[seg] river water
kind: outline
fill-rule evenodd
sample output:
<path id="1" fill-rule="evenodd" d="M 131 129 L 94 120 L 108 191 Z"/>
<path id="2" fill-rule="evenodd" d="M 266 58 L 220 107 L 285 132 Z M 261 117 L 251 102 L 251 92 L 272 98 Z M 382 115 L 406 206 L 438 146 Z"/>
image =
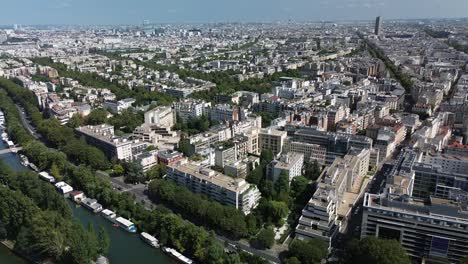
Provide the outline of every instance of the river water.
<path id="1" fill-rule="evenodd" d="M 81 222 L 85 226 L 92 224 L 97 232 L 102 225 L 109 234 L 110 242 L 108 257 L 111 264 L 166 264 L 175 263 L 159 249 L 155 249 L 146 244 L 140 239 L 138 235 L 128 233 L 119 228 L 115 228 L 112 223 L 103 218 L 99 214 L 95 214 L 81 207 L 77 207 L 74 203 L 68 201 L 73 212 L 73 216 Z M 0 264 L 25 264 L 25 261 L 12 253 L 6 248 L 0 245 Z M 17 154 L 8 153 L 0 156 L 1 159 L 15 171 L 28 170 L 21 164 Z M 0 150 L 8 147 L 0 140 Z"/>

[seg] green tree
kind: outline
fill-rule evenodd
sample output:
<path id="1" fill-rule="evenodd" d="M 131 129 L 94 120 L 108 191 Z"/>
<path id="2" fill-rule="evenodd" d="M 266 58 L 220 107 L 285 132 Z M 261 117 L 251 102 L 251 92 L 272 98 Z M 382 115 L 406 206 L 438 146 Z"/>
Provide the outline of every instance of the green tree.
<path id="1" fill-rule="evenodd" d="M 0 240 L 3 240 L 7 238 L 8 234 L 6 227 L 0 219 Z"/>
<path id="2" fill-rule="evenodd" d="M 72 128 L 74 128 L 79 127 L 84 125 L 85 121 L 83 117 L 79 114 L 74 114 L 70 119 L 67 125 Z"/>
<path id="3" fill-rule="evenodd" d="M 411 262 L 405 250 L 398 241 L 394 240 L 388 240 L 380 239 L 373 237 L 367 237 L 359 241 L 354 240 L 349 243 L 346 248 L 345 253 L 344 259 L 344 263 L 348 264 L 361 263 L 370 263 L 393 264 L 410 264 Z"/>
<path id="4" fill-rule="evenodd" d="M 289 248 L 288 255 L 289 253 L 290 258 L 294 258 L 299 259 L 300 263 L 307 264 L 314 264 L 321 263 L 321 261 L 327 257 L 328 252 L 327 245 L 323 242 L 317 239 L 301 240 L 295 239 L 291 244 Z M 377 262 L 368 262 L 371 263 L 379 263 Z M 362 263 L 367 263 L 366 261 Z"/>
<path id="5" fill-rule="evenodd" d="M 283 171 L 279 176 L 279 177 L 274 184 L 275 194 L 276 194 L 275 199 L 275 200 L 282 201 L 286 203 L 288 203 L 289 199 L 289 177 L 287 173 L 288 172 Z"/>
<path id="6" fill-rule="evenodd" d="M 261 162 L 263 162 L 267 164 L 271 162 L 274 158 L 273 152 L 270 149 L 266 149 L 261 151 L 261 155 L 260 158 Z"/>
<path id="7" fill-rule="evenodd" d="M 99 108 L 97 108 L 90 112 L 90 113 L 86 118 L 86 124 L 91 125 L 96 125 L 105 123 L 107 121 L 107 117 L 108 113 L 105 109 Z"/>
<path id="8" fill-rule="evenodd" d="M 217 263 L 221 263 L 222 257 L 224 253 L 224 251 L 222 247 L 220 245 L 216 244 L 211 244 L 208 248 L 206 254 L 206 259 L 205 257 L 206 263 L 214 264 Z"/>
<path id="9" fill-rule="evenodd" d="M 309 184 L 309 180 L 303 176 L 297 176 L 292 180 L 290 193 L 292 198 L 294 199 L 294 203 L 296 204 L 303 205 L 309 200 L 312 195 L 313 188 Z"/>
<path id="10" fill-rule="evenodd" d="M 110 244 L 110 240 L 109 236 L 107 232 L 103 226 L 100 226 L 98 236 L 98 252 L 99 254 L 104 256 L 108 254 Z"/>
<path id="11" fill-rule="evenodd" d="M 135 161 L 127 163 L 126 164 L 125 169 L 125 173 L 124 177 L 126 182 L 135 184 L 136 183 L 140 183 L 145 181 L 145 176 L 143 172 L 143 169 L 140 163 L 139 163 Z"/>
<path id="12" fill-rule="evenodd" d="M 275 224 L 275 225 L 279 226 L 283 225 L 283 218 L 285 218 L 288 214 L 289 210 L 287 204 L 281 201 L 268 200 L 262 199 L 262 200 L 259 205 L 257 210 L 260 212 L 264 222 L 269 223 Z"/>
<path id="13" fill-rule="evenodd" d="M 192 153 L 191 150 L 190 144 L 188 139 L 181 139 L 179 142 L 177 149 L 178 151 L 182 152 L 185 156 L 190 157 Z"/>
<path id="14" fill-rule="evenodd" d="M 296 257 L 292 257 L 290 258 L 289 258 L 285 260 L 285 264 L 301 264 L 301 261 Z"/>
<path id="15" fill-rule="evenodd" d="M 52 163 L 52 165 L 50 169 L 51 174 L 54 176 L 57 181 L 61 181 L 63 178 L 58 167 L 55 163 Z"/>
<path id="16" fill-rule="evenodd" d="M 156 165 L 151 168 L 146 172 L 146 176 L 148 180 L 154 179 L 161 178 L 166 174 L 166 165 L 163 163 Z"/>
<path id="17" fill-rule="evenodd" d="M 314 181 L 317 180 L 320 175 L 321 171 L 321 169 L 316 159 L 312 162 L 307 162 L 305 165 L 305 177 L 309 179 Z"/>
<path id="18" fill-rule="evenodd" d="M 124 167 L 120 164 L 114 164 L 112 168 L 113 170 L 113 175 L 116 176 L 122 176 L 125 172 L 125 171 Z"/>
<path id="19" fill-rule="evenodd" d="M 259 185 L 262 180 L 264 177 L 264 167 L 262 166 L 258 166 L 253 170 L 252 170 L 250 174 L 246 177 L 246 180 L 250 183 L 257 185 Z"/>
<path id="20" fill-rule="evenodd" d="M 258 233 L 253 242 L 253 245 L 256 247 L 261 249 L 270 248 L 274 245 L 275 241 L 275 234 L 272 228 L 271 227 L 267 227 L 269 228 L 263 229 Z"/>

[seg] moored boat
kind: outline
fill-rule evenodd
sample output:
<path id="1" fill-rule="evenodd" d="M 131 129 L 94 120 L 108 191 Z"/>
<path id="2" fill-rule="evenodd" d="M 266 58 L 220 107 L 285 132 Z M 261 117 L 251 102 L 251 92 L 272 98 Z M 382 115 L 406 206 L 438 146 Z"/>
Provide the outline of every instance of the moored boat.
<path id="1" fill-rule="evenodd" d="M 20 157 L 21 163 L 23 166 L 27 166 L 29 165 L 29 161 L 27 157 L 21 154 L 19 155 Z"/>
<path id="2" fill-rule="evenodd" d="M 175 259 L 182 263 L 189 264 L 193 264 L 194 262 L 190 259 L 186 257 L 174 249 L 166 247 L 164 247 L 161 249 Z"/>
<path id="3" fill-rule="evenodd" d="M 136 233 L 137 231 L 137 229 L 133 222 L 129 221 L 129 220 L 122 217 L 117 217 L 115 220 L 115 224 L 116 222 L 119 226 L 120 227 L 126 231 L 132 233 Z"/>
<path id="4" fill-rule="evenodd" d="M 113 223 L 115 223 L 115 220 L 117 216 L 116 213 L 108 209 L 105 209 L 101 211 L 102 216 Z"/>
<path id="5" fill-rule="evenodd" d="M 159 242 L 156 238 L 145 232 L 142 232 L 140 235 L 141 239 L 145 242 L 151 246 L 155 248 L 159 248 Z"/>

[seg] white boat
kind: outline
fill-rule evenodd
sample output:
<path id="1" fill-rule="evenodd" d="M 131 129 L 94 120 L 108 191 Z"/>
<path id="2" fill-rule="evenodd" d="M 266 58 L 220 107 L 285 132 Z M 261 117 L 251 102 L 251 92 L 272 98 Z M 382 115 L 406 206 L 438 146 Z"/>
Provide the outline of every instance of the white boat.
<path id="1" fill-rule="evenodd" d="M 115 223 L 115 220 L 117 216 L 116 213 L 108 209 L 105 209 L 101 211 L 101 213 L 104 217 L 105 218 L 110 221 L 114 223 Z"/>
<path id="2" fill-rule="evenodd" d="M 159 248 L 159 242 L 156 238 L 145 232 L 142 232 L 140 235 L 141 239 L 145 242 L 151 246 L 155 248 Z"/>
<path id="3" fill-rule="evenodd" d="M 36 165 L 30 162 L 29 165 L 29 167 L 33 170 L 37 172 L 39 172 L 39 170 Z"/>
<path id="4" fill-rule="evenodd" d="M 39 173 L 39 177 L 43 180 L 50 183 L 55 183 L 55 178 L 48 173 L 44 171 Z"/>
<path id="5" fill-rule="evenodd" d="M 132 233 L 136 233 L 137 231 L 137 229 L 133 222 L 129 221 L 129 220 L 122 217 L 118 217 L 115 219 L 115 223 L 120 227 L 126 231 Z"/>
<path id="6" fill-rule="evenodd" d="M 29 165 L 29 161 L 27 157 L 21 154 L 19 155 L 21 160 L 21 164 L 24 166 L 28 166 Z"/>
<path id="7" fill-rule="evenodd" d="M 4 113 L 0 111 L 0 126 L 3 126 L 5 122 L 5 118 Z"/>
<path id="8" fill-rule="evenodd" d="M 84 198 L 81 204 L 86 208 L 89 210 L 90 210 L 95 213 L 98 213 L 102 211 L 103 209 L 101 203 L 100 205 L 96 199 L 88 198 Z"/>
<path id="9" fill-rule="evenodd" d="M 172 257 L 181 262 L 181 263 L 190 264 L 194 263 L 192 260 L 186 257 L 174 249 L 166 247 L 163 247 L 162 250 L 167 253 Z"/>

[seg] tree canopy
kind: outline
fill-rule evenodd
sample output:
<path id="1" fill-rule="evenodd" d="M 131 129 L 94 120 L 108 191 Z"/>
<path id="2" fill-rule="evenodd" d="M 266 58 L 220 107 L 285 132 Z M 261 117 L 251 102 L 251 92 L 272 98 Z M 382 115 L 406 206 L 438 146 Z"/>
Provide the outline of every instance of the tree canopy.
<path id="1" fill-rule="evenodd" d="M 388 240 L 380 239 L 373 237 L 367 237 L 359 241 L 354 240 L 350 242 L 345 249 L 344 264 L 370 263 L 393 264 L 410 264 L 411 262 L 405 250 L 398 241 L 394 240 Z"/>

